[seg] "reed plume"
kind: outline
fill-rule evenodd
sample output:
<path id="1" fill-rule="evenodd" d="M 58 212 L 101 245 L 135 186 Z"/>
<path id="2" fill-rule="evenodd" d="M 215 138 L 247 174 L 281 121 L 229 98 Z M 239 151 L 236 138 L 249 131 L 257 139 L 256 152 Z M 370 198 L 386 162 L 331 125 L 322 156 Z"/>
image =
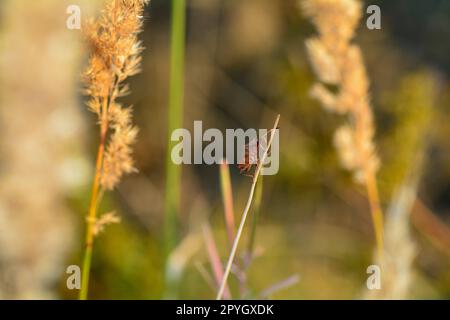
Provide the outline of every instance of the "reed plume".
<path id="1" fill-rule="evenodd" d="M 361 18 L 361 3 L 356 0 L 306 0 L 302 3 L 304 12 L 317 28 L 319 35 L 305 41 L 312 66 L 319 81 L 312 88 L 312 96 L 320 102 L 326 110 L 346 116 L 350 120 L 335 131 L 334 142 L 339 154 L 342 166 L 352 172 L 356 182 L 365 185 L 369 200 L 379 256 L 382 256 L 383 246 L 383 216 L 380 206 L 376 176 L 379 166 L 379 159 L 375 149 L 374 138 L 375 130 L 369 95 L 369 83 L 360 48 L 352 42 L 358 24 Z M 328 86 L 333 86 L 337 88 L 337 93 L 333 92 Z"/>
<path id="2" fill-rule="evenodd" d="M 83 75 L 86 93 L 90 98 L 87 104 L 90 111 L 96 114 L 99 120 L 100 138 L 88 217 L 87 221 L 86 248 L 83 266 L 83 273 L 80 299 L 87 299 L 93 241 L 98 231 L 103 229 L 105 223 L 117 222 L 117 218 L 109 215 L 107 219 L 97 218 L 98 207 L 104 191 L 111 191 L 116 187 L 124 175 L 135 171 L 132 156 L 132 146 L 136 139 L 138 130 L 132 123 L 132 108 L 121 105 L 117 99 L 129 94 L 129 87 L 124 81 L 140 72 L 141 55 L 143 48 L 138 38 L 143 26 L 143 9 L 150 0 L 109 0 L 98 19 L 90 21 L 85 28 L 84 32 L 91 50 L 88 68 Z"/>

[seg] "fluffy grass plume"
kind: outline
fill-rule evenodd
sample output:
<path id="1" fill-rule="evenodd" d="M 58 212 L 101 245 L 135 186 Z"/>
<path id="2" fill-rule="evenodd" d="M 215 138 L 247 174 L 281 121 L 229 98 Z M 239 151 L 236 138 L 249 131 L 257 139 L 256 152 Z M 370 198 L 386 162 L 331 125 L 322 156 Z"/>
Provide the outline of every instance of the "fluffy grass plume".
<path id="1" fill-rule="evenodd" d="M 318 30 L 318 35 L 307 40 L 306 45 L 312 66 L 319 81 L 313 87 L 312 94 L 327 110 L 347 116 L 349 121 L 336 130 L 334 140 L 343 167 L 353 172 L 356 181 L 366 186 L 371 209 L 377 244 L 378 254 L 382 256 L 383 238 L 383 218 L 379 203 L 379 198 L 376 177 L 379 166 L 379 159 L 375 149 L 374 138 L 375 130 L 369 95 L 369 83 L 360 48 L 352 42 L 357 27 L 361 18 L 361 3 L 356 0 L 304 0 L 302 4 L 304 13 L 311 20 Z M 337 86 L 337 92 L 333 92 L 327 86 Z"/>
<path id="2" fill-rule="evenodd" d="M 98 150 L 92 193 L 87 221 L 86 248 L 83 266 L 82 286 L 80 292 L 80 299 L 87 299 L 93 241 L 98 231 L 103 229 L 105 223 L 118 222 L 117 218 L 108 215 L 108 219 L 97 219 L 97 211 L 99 202 L 104 191 L 113 190 L 120 181 L 123 175 L 135 171 L 132 156 L 132 146 L 136 139 L 138 131 L 132 123 L 132 107 L 125 107 L 118 103 L 117 99 L 129 94 L 129 88 L 125 81 L 130 77 L 140 72 L 142 46 L 138 38 L 143 26 L 143 12 L 148 0 L 109 0 L 98 19 L 90 21 L 84 30 L 91 52 L 89 64 L 84 74 L 85 93 L 90 97 L 88 104 L 89 109 L 98 116 L 100 133 L 100 142 Z M 103 225 L 98 224 L 103 221 Z"/>

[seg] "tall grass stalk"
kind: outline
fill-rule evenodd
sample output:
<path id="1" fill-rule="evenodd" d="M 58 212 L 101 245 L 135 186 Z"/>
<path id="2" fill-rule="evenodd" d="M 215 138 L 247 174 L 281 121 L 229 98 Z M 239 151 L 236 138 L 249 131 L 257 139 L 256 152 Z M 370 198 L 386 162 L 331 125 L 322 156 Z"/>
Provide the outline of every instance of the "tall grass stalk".
<path id="1" fill-rule="evenodd" d="M 171 157 L 171 151 L 174 145 L 171 139 L 171 135 L 174 130 L 182 126 L 183 118 L 184 90 L 184 67 L 185 45 L 185 33 L 186 7 L 185 0 L 172 0 L 171 48 L 170 69 L 169 107 L 168 116 L 168 138 L 166 161 L 165 209 L 164 234 L 165 255 L 167 259 L 171 252 L 176 247 L 178 235 L 177 228 L 177 217 L 180 208 L 181 178 L 181 167 L 173 163 Z M 167 284 L 169 278 L 166 274 L 166 285 L 171 288 L 173 284 Z"/>
<path id="2" fill-rule="evenodd" d="M 124 175 L 135 171 L 132 156 L 132 146 L 137 138 L 138 129 L 132 125 L 132 108 L 127 108 L 118 103 L 117 99 L 129 93 L 128 86 L 124 83 L 126 79 L 140 72 L 141 54 L 143 50 L 137 34 L 142 30 L 143 24 L 142 18 L 144 7 L 149 0 L 108 0 L 100 18 L 86 25 L 84 32 L 91 51 L 89 64 L 83 75 L 85 88 L 85 93 L 89 96 L 88 109 L 98 116 L 100 140 L 98 149 L 90 203 L 87 219 L 85 250 L 83 261 L 83 270 L 79 300 L 85 300 L 88 296 L 89 282 L 94 240 L 96 235 L 103 230 L 105 225 L 119 221 L 113 213 L 104 214 L 98 219 L 98 209 L 104 192 L 113 190 L 118 184 Z"/>
<path id="3" fill-rule="evenodd" d="M 248 199 L 243 213 L 239 227 L 236 234 L 230 254 L 228 260 L 223 278 L 216 297 L 217 300 L 222 300 L 224 292 L 231 269 L 234 261 L 239 243 L 250 209 L 254 196 L 256 187 L 261 170 L 266 158 L 270 148 L 280 120 L 280 115 L 278 115 L 275 122 L 273 129 L 271 132 L 270 138 L 267 144 L 267 148 L 259 161 L 258 165 L 253 176 L 252 183 Z"/>
<path id="4" fill-rule="evenodd" d="M 100 185 L 99 180 L 100 182 L 101 165 L 103 161 L 104 149 L 106 134 L 102 131 L 100 141 L 101 141 L 98 149 L 95 173 L 92 189 L 91 199 L 90 203 L 88 216 L 87 221 L 87 227 L 85 243 L 85 252 L 83 260 L 83 272 L 81 286 L 79 296 L 79 300 L 86 300 L 88 296 L 89 281 L 92 257 L 94 234 L 94 227 L 97 216 L 97 204 L 99 201 L 98 197 Z"/>

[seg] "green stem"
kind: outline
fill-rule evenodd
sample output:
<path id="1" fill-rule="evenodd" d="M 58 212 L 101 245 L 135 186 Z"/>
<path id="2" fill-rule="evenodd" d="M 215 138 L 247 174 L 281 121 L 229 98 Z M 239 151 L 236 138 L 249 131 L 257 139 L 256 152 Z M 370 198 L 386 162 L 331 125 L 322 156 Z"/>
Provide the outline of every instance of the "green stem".
<path id="1" fill-rule="evenodd" d="M 97 215 L 99 197 L 99 193 L 101 197 L 100 184 L 100 179 L 104 155 L 105 149 L 106 138 L 108 130 L 108 122 L 107 118 L 108 102 L 106 97 L 103 102 L 102 111 L 102 119 L 100 129 L 100 142 L 97 154 L 95 173 L 92 189 L 89 211 L 87 219 L 87 225 L 85 247 L 85 252 L 83 260 L 82 280 L 79 297 L 80 300 L 86 300 L 88 296 L 90 272 L 94 238 L 94 228 Z"/>
<path id="2" fill-rule="evenodd" d="M 164 234 L 165 255 L 166 260 L 175 247 L 177 242 L 177 216 L 179 211 L 180 203 L 181 167 L 173 163 L 171 156 L 172 149 L 176 142 L 171 141 L 172 132 L 182 126 L 183 118 L 184 82 L 185 31 L 186 7 L 185 0 L 172 0 L 172 17 L 171 40 L 170 80 L 168 123 L 168 139 L 166 161 L 165 211 Z M 168 281 L 170 275 L 166 275 L 166 281 Z M 170 283 L 165 284 L 170 285 Z"/>
<path id="3" fill-rule="evenodd" d="M 92 256 L 92 247 L 88 247 L 90 248 L 86 248 L 84 257 L 83 262 L 83 271 L 81 287 L 79 295 L 79 300 L 87 300 L 88 295 L 89 281 L 91 264 Z"/>

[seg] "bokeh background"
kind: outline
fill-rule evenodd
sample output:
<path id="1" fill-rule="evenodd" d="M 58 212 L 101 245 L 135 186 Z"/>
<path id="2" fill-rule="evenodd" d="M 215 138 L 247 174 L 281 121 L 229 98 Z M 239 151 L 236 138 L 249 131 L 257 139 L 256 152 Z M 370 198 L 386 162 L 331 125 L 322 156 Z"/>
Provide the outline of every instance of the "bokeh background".
<path id="1" fill-rule="evenodd" d="M 308 94 L 314 78 L 306 56 L 305 41 L 315 30 L 304 18 L 297 0 L 189 0 L 187 11 L 187 37 L 184 127 L 191 129 L 195 120 L 202 120 L 205 128 L 267 128 L 272 126 L 276 114 L 281 113 L 280 172 L 275 176 L 265 177 L 256 237 L 257 256 L 247 271 L 247 292 L 240 296 L 236 279 L 232 276 L 231 287 L 235 297 L 290 299 L 351 299 L 365 297 L 366 267 L 372 263 L 374 240 L 369 211 L 364 191 L 354 184 L 349 173 L 341 169 L 332 141 L 333 132 L 343 119 L 325 112 Z M 84 229 L 98 135 L 95 116 L 87 112 L 81 90 L 80 75 L 88 60 L 80 31 L 66 29 L 66 7 L 71 4 L 81 5 L 83 20 L 98 14 L 102 0 L 0 0 L 0 298 L 77 298 L 77 292 L 66 289 L 66 266 L 81 263 Z M 379 180 L 383 209 L 389 214 L 401 200 L 405 187 L 414 194 L 407 221 L 392 221 L 391 237 L 406 231 L 403 245 L 413 248 L 414 260 L 403 262 L 401 274 L 408 275 L 397 298 L 450 298 L 450 37 L 450 2 L 445 0 L 372 0 L 364 4 L 378 4 L 382 11 L 382 29 L 369 31 L 363 19 L 356 40 L 362 47 L 371 83 L 371 93 L 377 128 L 376 142 L 382 163 Z M 145 16 L 143 72 L 131 80 L 131 95 L 124 100 L 135 107 L 135 121 L 140 130 L 135 156 L 139 173 L 126 177 L 116 191 L 106 196 L 104 209 L 115 209 L 123 222 L 108 227 L 95 244 L 90 297 L 97 299 L 146 299 L 175 298 L 210 299 L 216 296 L 203 273 L 211 273 L 202 228 L 207 221 L 211 226 L 222 260 L 228 255 L 218 166 L 201 165 L 182 166 L 182 209 L 178 217 L 179 243 L 169 266 L 165 263 L 163 236 L 165 168 L 169 74 L 170 0 L 152 0 Z M 238 168 L 230 167 L 237 220 L 248 197 L 250 178 L 239 175 Z M 174 273 L 175 289 L 168 289 L 164 274 L 168 268 Z M 397 250 L 401 259 L 401 243 Z"/>

